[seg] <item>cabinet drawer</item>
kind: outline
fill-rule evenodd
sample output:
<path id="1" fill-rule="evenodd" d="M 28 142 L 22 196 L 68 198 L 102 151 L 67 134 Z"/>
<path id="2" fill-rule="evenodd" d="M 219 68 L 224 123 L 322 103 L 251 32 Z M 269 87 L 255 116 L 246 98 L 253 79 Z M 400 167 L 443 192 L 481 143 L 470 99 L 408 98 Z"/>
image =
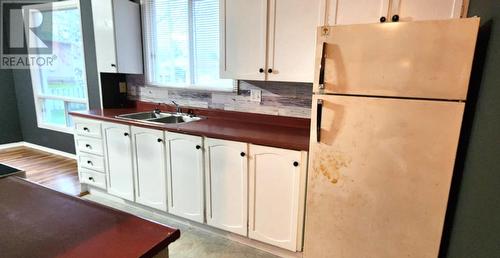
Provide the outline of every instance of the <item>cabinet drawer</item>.
<path id="1" fill-rule="evenodd" d="M 86 184 L 87 184 L 104 189 L 106 189 L 106 183 L 105 174 L 97 172 L 83 168 L 80 168 L 80 182 Z"/>
<path id="2" fill-rule="evenodd" d="M 105 171 L 104 163 L 104 159 L 103 157 L 89 154 L 80 153 L 78 156 L 78 162 L 79 166 L 85 168 L 94 170 L 100 172 L 104 173 Z"/>
<path id="3" fill-rule="evenodd" d="M 78 137 L 76 140 L 76 144 L 78 151 L 99 155 L 103 155 L 103 150 L 102 141 L 98 139 L 94 139 L 85 137 Z"/>
<path id="4" fill-rule="evenodd" d="M 101 130 L 101 125 L 99 122 L 91 120 L 83 119 L 75 119 L 75 131 L 77 135 L 81 135 L 91 137 L 100 138 L 102 137 Z"/>

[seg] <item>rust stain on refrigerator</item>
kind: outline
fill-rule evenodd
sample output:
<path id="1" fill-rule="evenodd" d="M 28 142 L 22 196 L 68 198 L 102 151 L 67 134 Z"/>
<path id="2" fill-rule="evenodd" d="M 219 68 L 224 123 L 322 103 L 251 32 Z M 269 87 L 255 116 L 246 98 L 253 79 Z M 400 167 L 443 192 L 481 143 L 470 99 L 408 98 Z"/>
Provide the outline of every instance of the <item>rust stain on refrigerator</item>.
<path id="1" fill-rule="evenodd" d="M 328 150 L 326 146 L 320 145 L 315 148 L 314 152 L 316 157 L 321 157 L 314 160 L 313 166 L 314 172 L 314 176 L 316 177 L 320 175 L 326 178 L 330 183 L 335 184 L 339 182 L 343 175 L 341 173 L 343 168 L 347 168 L 351 164 L 352 160 L 349 156 L 342 152 Z"/>

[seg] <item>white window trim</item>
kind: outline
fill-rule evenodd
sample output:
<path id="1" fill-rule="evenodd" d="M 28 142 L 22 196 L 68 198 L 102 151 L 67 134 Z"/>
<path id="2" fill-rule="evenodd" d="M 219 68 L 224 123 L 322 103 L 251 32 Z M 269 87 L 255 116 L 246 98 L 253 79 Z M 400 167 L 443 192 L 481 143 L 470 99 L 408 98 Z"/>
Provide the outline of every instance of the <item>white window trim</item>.
<path id="1" fill-rule="evenodd" d="M 153 58 L 150 54 L 155 50 L 149 47 L 149 38 L 145 35 L 149 35 L 151 26 L 150 21 L 146 17 L 146 13 L 152 13 L 147 2 L 151 0 L 140 0 L 141 7 L 142 31 L 143 50 L 144 70 L 145 84 L 148 86 L 158 87 L 175 90 L 181 90 L 204 91 L 227 93 L 233 93 L 238 91 L 238 80 L 232 80 L 233 89 L 221 89 L 219 87 L 201 84 L 190 84 L 192 83 L 184 84 L 175 84 L 171 83 L 167 84 L 160 84 L 152 82 L 151 77 L 152 69 L 150 69 L 150 62 L 149 60 Z M 192 18 L 190 14 L 189 19 L 189 55 L 190 61 L 188 75 L 191 82 L 194 75 L 192 72 L 194 68 L 193 60 L 192 27 Z M 190 11 L 191 9 L 192 1 L 188 1 Z M 222 52 L 220 54 L 219 58 L 223 58 Z M 219 13 L 223 10 L 219 8 Z M 222 17 L 220 13 L 218 17 Z"/>
<path id="2" fill-rule="evenodd" d="M 40 79 L 40 70 L 35 66 L 30 66 L 30 73 L 36 114 L 37 124 L 38 128 L 46 129 L 64 133 L 73 134 L 73 128 L 71 127 L 54 125 L 53 124 L 43 123 L 42 115 L 43 117 L 41 103 L 43 99 L 55 99 L 64 101 L 65 115 L 67 112 L 67 102 L 86 104 L 87 108 L 86 110 L 89 110 L 89 106 L 87 76 L 85 54 L 85 46 L 83 42 L 83 28 L 80 4 L 79 0 L 69 0 L 65 1 L 53 2 L 34 5 L 30 5 L 31 7 L 35 7 L 39 10 L 61 10 L 73 8 L 77 8 L 80 14 L 80 32 L 82 40 L 83 58 L 83 68 L 84 74 L 83 78 L 84 84 L 84 90 L 86 93 L 86 98 L 84 99 L 66 97 L 56 96 L 50 96 L 44 95 L 39 92 L 39 88 L 41 84 Z M 31 57 L 32 53 L 27 54 Z M 68 118 L 66 116 L 66 123 Z"/>

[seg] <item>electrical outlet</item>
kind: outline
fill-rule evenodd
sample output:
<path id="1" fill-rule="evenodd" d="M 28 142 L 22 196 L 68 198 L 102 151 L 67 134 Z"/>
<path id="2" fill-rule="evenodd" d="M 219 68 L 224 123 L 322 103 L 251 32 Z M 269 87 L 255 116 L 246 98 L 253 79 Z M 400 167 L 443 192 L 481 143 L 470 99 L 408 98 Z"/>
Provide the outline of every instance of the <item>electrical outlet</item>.
<path id="1" fill-rule="evenodd" d="M 259 104 L 262 100 L 262 91 L 260 90 L 253 89 L 251 90 L 250 91 L 250 100 L 254 102 L 259 102 Z"/>

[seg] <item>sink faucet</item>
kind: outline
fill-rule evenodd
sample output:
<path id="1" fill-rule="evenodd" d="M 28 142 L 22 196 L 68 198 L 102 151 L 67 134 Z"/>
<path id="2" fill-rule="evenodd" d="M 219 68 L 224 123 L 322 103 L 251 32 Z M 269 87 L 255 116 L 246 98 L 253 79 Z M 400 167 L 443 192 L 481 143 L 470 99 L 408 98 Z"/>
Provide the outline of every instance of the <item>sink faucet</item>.
<path id="1" fill-rule="evenodd" d="M 160 108 L 161 104 L 162 103 L 157 103 L 159 104 L 155 107 L 154 112 L 156 114 L 160 114 L 161 112 Z"/>
<path id="2" fill-rule="evenodd" d="M 178 104 L 174 101 L 170 101 L 175 105 L 176 109 L 177 114 L 178 113 L 182 113 L 182 110 L 179 104 Z"/>

